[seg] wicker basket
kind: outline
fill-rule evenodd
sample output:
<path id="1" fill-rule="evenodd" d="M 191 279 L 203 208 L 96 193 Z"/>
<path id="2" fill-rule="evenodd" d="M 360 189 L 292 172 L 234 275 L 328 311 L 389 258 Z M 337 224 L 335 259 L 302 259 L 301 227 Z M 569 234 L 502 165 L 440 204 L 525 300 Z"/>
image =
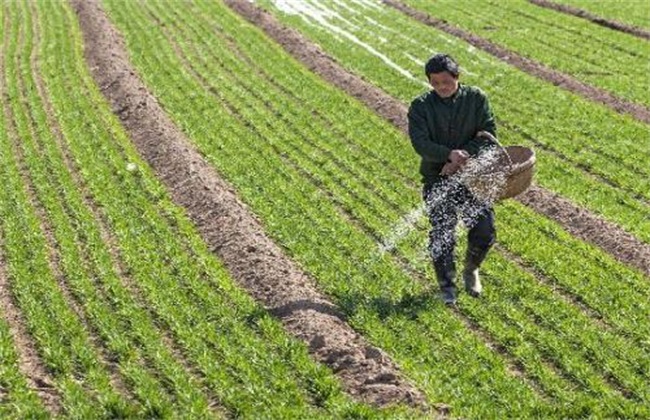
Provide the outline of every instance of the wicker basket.
<path id="1" fill-rule="evenodd" d="M 508 156 L 511 163 L 507 177 L 507 181 L 505 187 L 501 193 L 500 197 L 501 199 L 514 197 L 522 193 L 531 185 L 534 172 L 536 158 L 533 150 L 522 146 L 508 146 L 504 148 L 505 152 Z"/>
<path id="2" fill-rule="evenodd" d="M 460 181 L 476 196 L 486 201 L 494 202 L 502 199 L 515 197 L 527 189 L 532 183 L 536 158 L 533 150 L 522 146 L 511 146 L 503 147 L 495 137 L 486 132 L 482 132 L 478 135 L 488 138 L 497 148 L 492 150 L 487 163 L 477 164 L 472 164 L 480 161 L 481 157 L 470 163 L 459 174 Z"/>

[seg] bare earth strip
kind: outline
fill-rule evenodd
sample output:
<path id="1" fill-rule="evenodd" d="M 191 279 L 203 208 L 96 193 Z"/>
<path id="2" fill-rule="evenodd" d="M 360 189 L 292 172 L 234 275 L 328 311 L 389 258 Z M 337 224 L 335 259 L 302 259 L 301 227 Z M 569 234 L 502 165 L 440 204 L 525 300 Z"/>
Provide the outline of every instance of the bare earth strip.
<path id="1" fill-rule="evenodd" d="M 585 209 L 577 206 L 570 201 L 550 191 L 537 186 L 532 186 L 523 194 L 517 197 L 519 201 L 561 224 L 568 232 L 581 239 L 594 244 L 600 247 L 620 261 L 637 268 L 650 277 L 650 245 L 639 240 L 633 235 L 614 224 L 604 220 Z"/>
<path id="2" fill-rule="evenodd" d="M 650 109 L 642 105 L 633 103 L 617 97 L 606 91 L 583 83 L 568 75 L 549 68 L 542 64 L 526 58 L 512 51 L 506 49 L 478 36 L 450 24 L 440 19 L 433 17 L 428 14 L 414 9 L 396 0 L 383 0 L 384 3 L 425 24 L 436 28 L 457 37 L 511 65 L 515 66 L 521 70 L 569 91 L 582 96 L 592 101 L 599 102 L 623 114 L 627 114 L 642 122 L 650 124 Z"/>
<path id="3" fill-rule="evenodd" d="M 346 390 L 361 400 L 380 406 L 397 403 L 423 407 L 427 404 L 421 392 L 403 378 L 397 367 L 383 351 L 370 345 L 345 322 L 339 310 L 315 289 L 312 281 L 266 236 L 260 223 L 246 206 L 239 200 L 234 191 L 192 146 L 190 142 L 170 120 L 140 80 L 129 62 L 123 40 L 95 1 L 70 0 L 79 17 L 85 41 L 85 55 L 96 81 L 129 132 L 141 155 L 146 159 L 169 190 L 175 203 L 184 207 L 205 240 L 224 262 L 235 279 L 282 321 L 288 331 L 308 343 L 311 354 L 319 361 L 326 364 L 341 378 Z"/>
<path id="4" fill-rule="evenodd" d="M 263 30 L 293 56 L 318 75 L 362 102 L 407 134 L 407 108 L 403 103 L 343 68 L 317 46 L 308 40 L 295 30 L 285 27 L 269 13 L 245 0 L 224 0 L 230 7 Z M 622 262 L 637 268 L 650 277 L 650 246 L 614 224 L 599 217 L 546 189 L 533 185 L 523 194 L 517 197 L 519 201 L 562 225 L 570 233 L 601 248 Z"/>
<path id="5" fill-rule="evenodd" d="M 650 40 L 650 32 L 641 28 L 616 21 L 607 19 L 593 14 L 581 9 L 558 3 L 546 0 L 527 0 L 531 3 L 543 7 L 551 9 L 578 17 L 586 19 L 592 22 L 605 27 L 623 32 L 642 38 Z"/>

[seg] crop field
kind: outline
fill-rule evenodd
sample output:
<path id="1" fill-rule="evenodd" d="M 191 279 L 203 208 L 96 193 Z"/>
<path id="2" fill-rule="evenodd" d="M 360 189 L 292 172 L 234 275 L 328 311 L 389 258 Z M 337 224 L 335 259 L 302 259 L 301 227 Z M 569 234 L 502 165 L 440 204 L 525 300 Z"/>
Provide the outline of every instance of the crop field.
<path id="1" fill-rule="evenodd" d="M 429 418 L 440 416 L 471 418 L 650 418 L 650 192 L 650 40 L 528 1 L 263 0 L 127 1 L 118 0 L 8 1 L 0 9 L 0 339 L 0 418 Z M 429 88 L 423 73 L 424 61 L 435 52 L 448 52 L 462 64 L 461 82 L 481 87 L 490 97 L 502 143 L 534 148 L 537 158 L 534 186 L 522 196 L 495 205 L 498 242 L 481 269 L 485 292 L 478 300 L 461 293 L 455 309 L 442 304 L 426 247 L 428 224 L 421 204 L 418 159 L 405 132 L 405 112 L 412 99 Z M 650 28 L 649 5 L 632 2 L 610 19 L 640 28 Z M 589 2 L 558 2 L 609 18 L 607 6 L 588 10 Z M 463 230 L 459 229 L 459 257 L 466 247 Z"/>

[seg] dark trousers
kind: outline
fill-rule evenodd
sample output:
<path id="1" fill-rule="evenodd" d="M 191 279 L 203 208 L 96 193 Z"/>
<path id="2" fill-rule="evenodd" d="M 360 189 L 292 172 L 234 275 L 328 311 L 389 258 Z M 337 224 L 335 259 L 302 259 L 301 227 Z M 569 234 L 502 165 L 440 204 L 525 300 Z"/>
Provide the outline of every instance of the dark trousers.
<path id="1" fill-rule="evenodd" d="M 490 204 L 481 202 L 472 195 L 466 187 L 448 179 L 442 179 L 435 183 L 424 185 L 422 193 L 427 209 L 432 228 L 429 234 L 429 250 L 438 279 L 443 287 L 452 285 L 455 274 L 455 266 L 454 251 L 456 243 L 456 227 L 460 216 L 468 230 L 468 257 L 476 267 L 482 262 L 496 239 L 496 233 L 494 223 L 494 213 Z"/>

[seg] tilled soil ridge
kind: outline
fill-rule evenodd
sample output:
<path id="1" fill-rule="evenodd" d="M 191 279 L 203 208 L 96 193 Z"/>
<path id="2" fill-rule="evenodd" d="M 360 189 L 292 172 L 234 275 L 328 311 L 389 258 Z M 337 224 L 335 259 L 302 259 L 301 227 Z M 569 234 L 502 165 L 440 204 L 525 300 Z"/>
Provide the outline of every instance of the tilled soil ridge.
<path id="1" fill-rule="evenodd" d="M 128 131 L 141 155 L 151 166 L 170 192 L 175 203 L 185 208 L 204 239 L 221 259 L 235 279 L 282 321 L 288 331 L 307 343 L 314 358 L 328 366 L 340 377 L 347 392 L 363 401 L 380 406 L 402 403 L 423 408 L 427 405 L 421 392 L 405 380 L 397 367 L 383 351 L 371 345 L 348 325 L 340 311 L 317 290 L 313 281 L 266 236 L 261 225 L 252 213 L 238 198 L 235 192 L 192 146 L 190 142 L 171 121 L 141 81 L 129 62 L 123 39 L 110 22 L 96 0 L 70 0 L 80 20 L 85 43 L 85 56 L 95 80 Z"/>
<path id="2" fill-rule="evenodd" d="M 346 70 L 320 48 L 293 29 L 285 27 L 271 14 L 245 0 L 225 0 L 225 3 L 248 20 L 262 29 L 288 52 L 312 71 L 327 81 L 361 101 L 378 114 L 406 133 L 408 125 L 407 116 L 407 107 L 398 100 Z M 533 185 L 524 193 L 517 197 L 519 201 L 560 224 L 569 232 L 580 239 L 598 246 L 620 261 L 637 268 L 650 277 L 650 246 L 614 224 L 599 217 L 546 189 Z"/>
<path id="3" fill-rule="evenodd" d="M 539 6 L 544 7 L 568 14 L 585 19 L 602 26 L 630 34 L 642 38 L 650 40 L 650 31 L 630 25 L 598 16 L 581 9 L 558 3 L 546 0 L 527 0 L 531 3 Z"/>
<path id="4" fill-rule="evenodd" d="M 425 24 L 436 28 L 459 38 L 507 63 L 512 65 L 527 73 L 574 93 L 582 96 L 592 101 L 601 103 L 623 114 L 627 114 L 642 122 L 650 124 L 650 109 L 641 105 L 620 98 L 602 89 L 584 83 L 568 75 L 547 67 L 542 64 L 526 58 L 514 52 L 499 46 L 487 40 L 450 24 L 440 19 L 431 16 L 426 13 L 416 10 L 396 0 L 383 0 L 384 3 Z"/>

